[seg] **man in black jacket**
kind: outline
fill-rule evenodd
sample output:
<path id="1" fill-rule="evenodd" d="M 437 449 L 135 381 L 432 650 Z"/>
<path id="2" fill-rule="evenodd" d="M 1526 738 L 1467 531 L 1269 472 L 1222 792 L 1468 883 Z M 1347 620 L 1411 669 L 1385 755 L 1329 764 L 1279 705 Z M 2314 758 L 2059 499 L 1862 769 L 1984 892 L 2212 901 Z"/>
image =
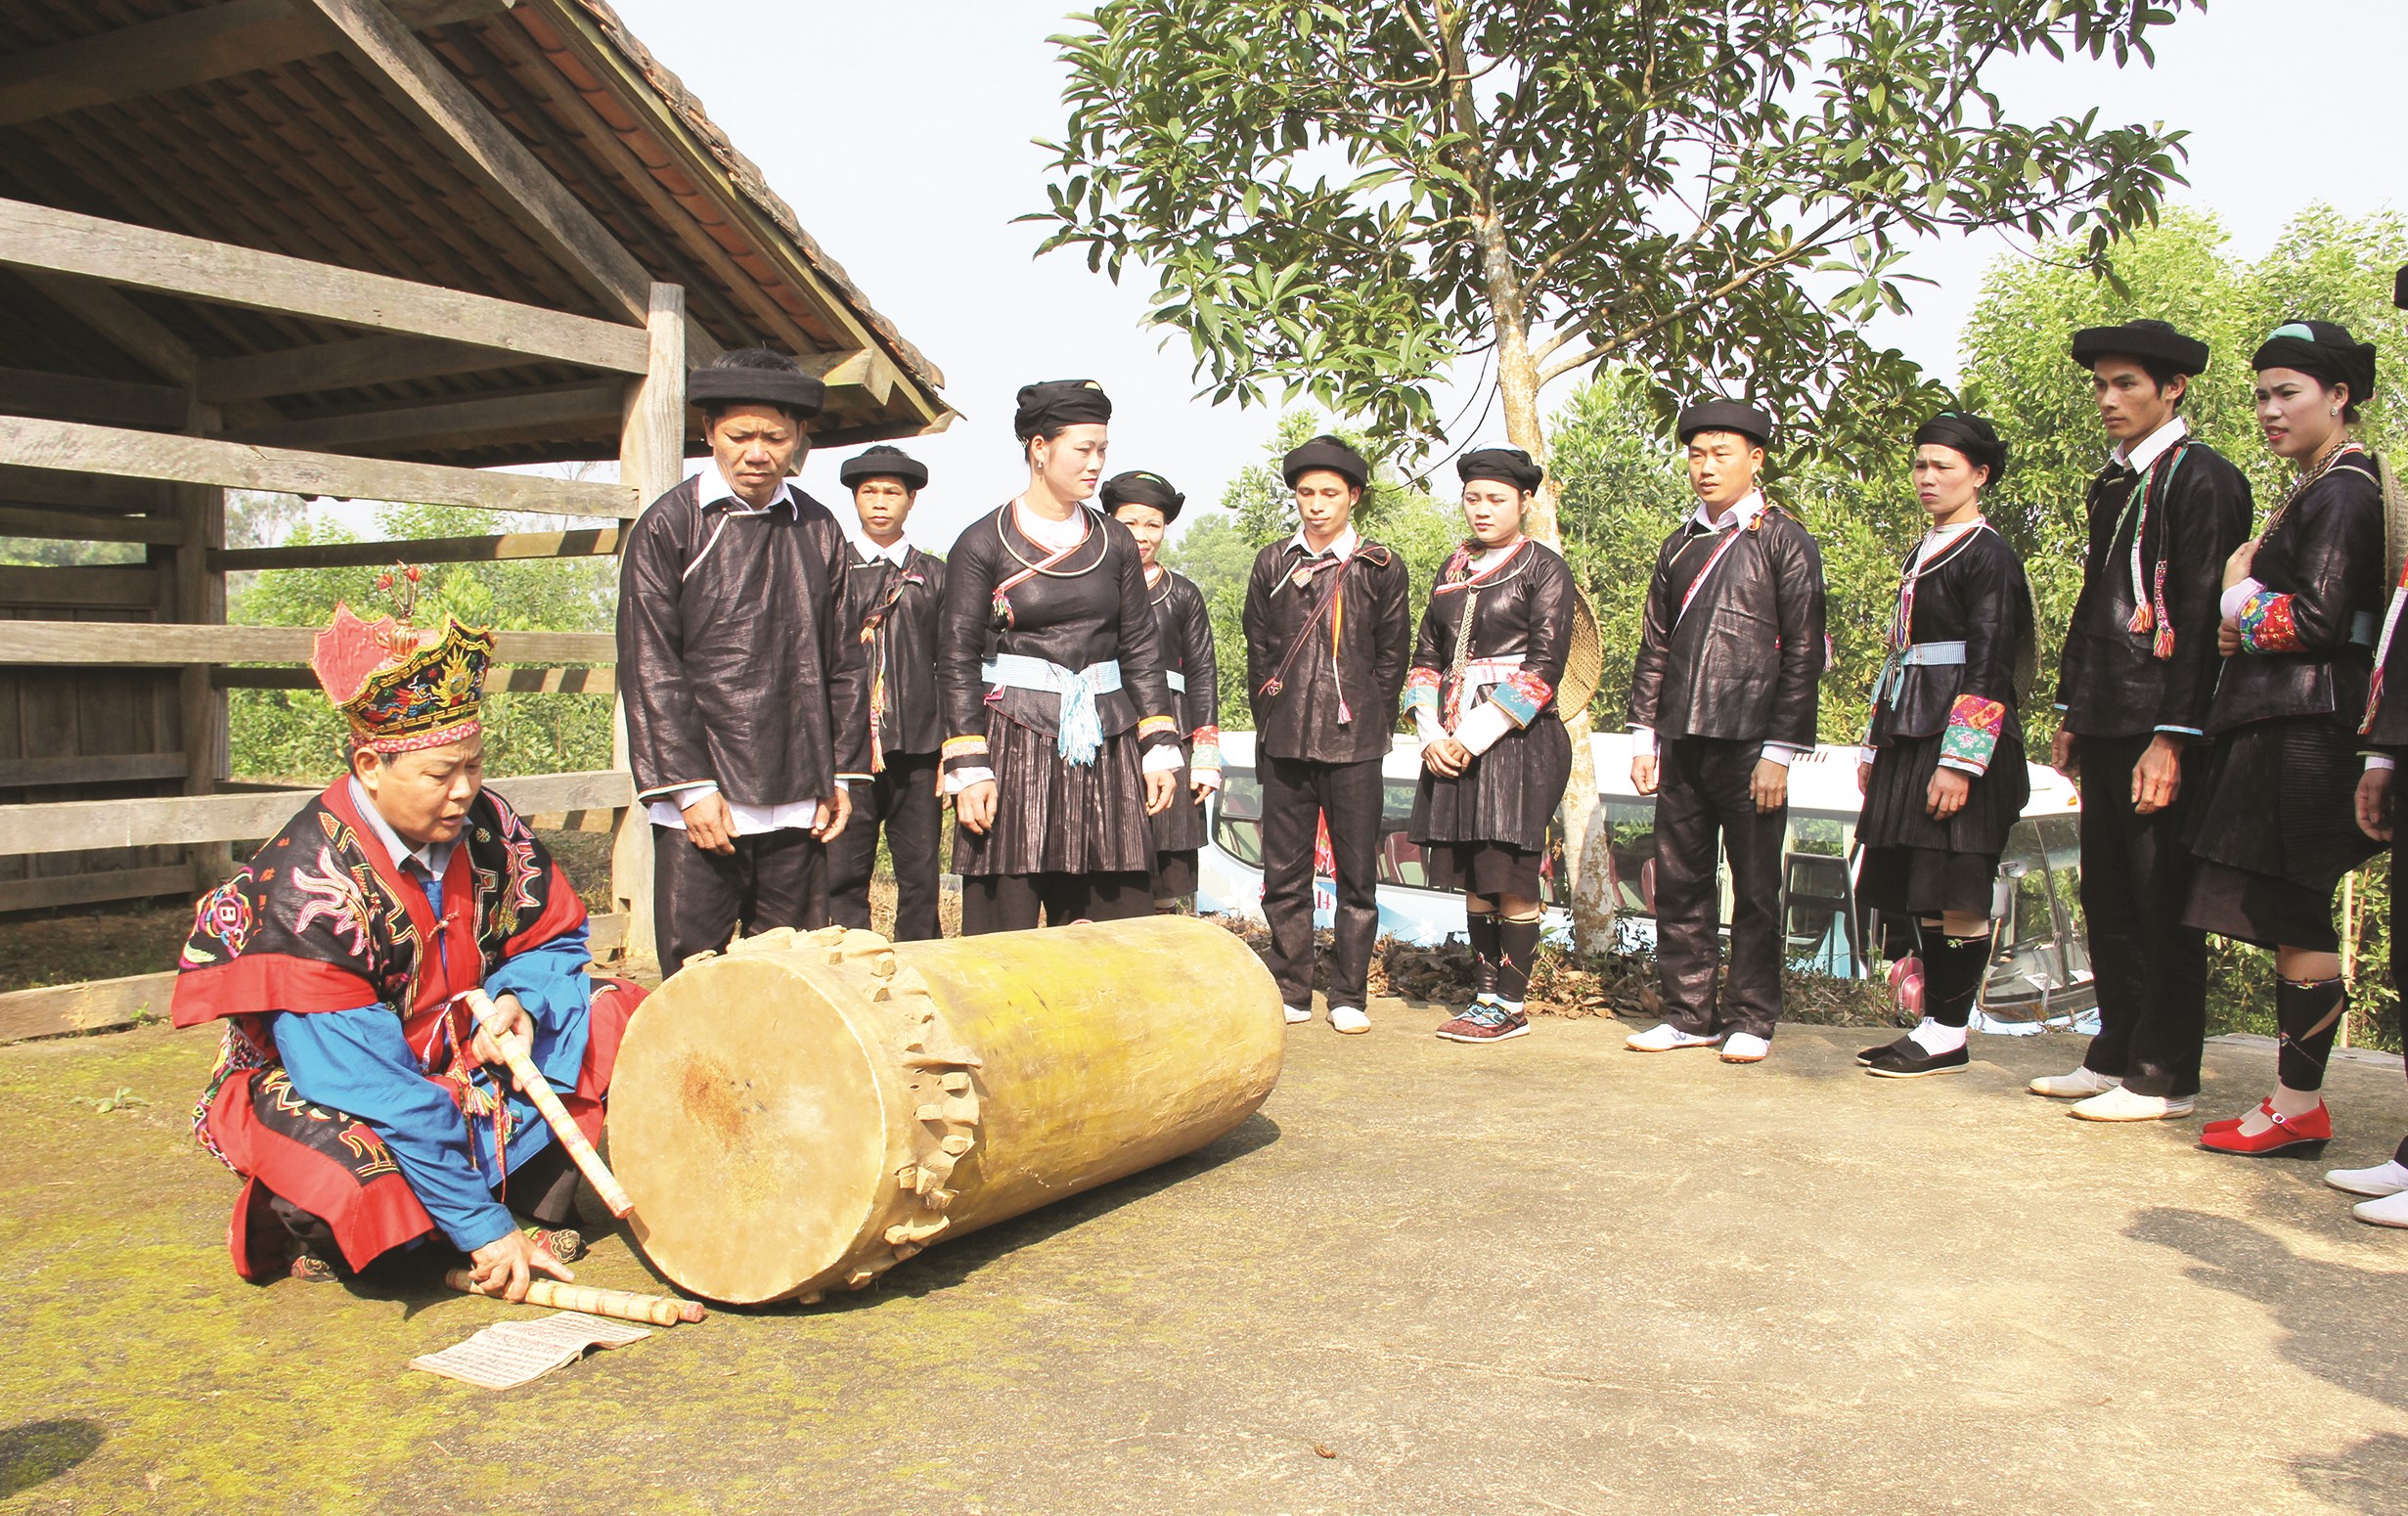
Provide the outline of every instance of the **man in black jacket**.
<path id="1" fill-rule="evenodd" d="M 1349 519 L 1369 479 L 1366 460 L 1340 439 L 1323 434 L 1286 455 L 1281 472 L 1295 494 L 1301 524 L 1295 537 L 1263 548 L 1253 568 L 1243 613 L 1262 804 L 1263 904 L 1272 942 L 1269 961 L 1290 1023 L 1310 1021 L 1315 961 L 1313 888 L 1317 831 L 1325 816 L 1336 884 L 1335 957 L 1328 998 L 1330 1025 L 1342 1033 L 1366 1032 L 1367 969 L 1377 928 L 1376 885 L 1384 788 L 1381 768 L 1390 746 L 1411 647 L 1407 569 L 1389 548 L 1360 536 Z"/>
<path id="2" fill-rule="evenodd" d="M 2206 935 L 2181 924 L 2193 873 L 2186 831 L 2190 789 L 2206 751 L 2203 736 L 2220 669 L 2216 632 L 2225 560 L 2250 533 L 2253 515 L 2251 486 L 2237 467 L 2192 436 L 2179 411 L 2191 378 L 2207 367 L 2209 348 L 2162 321 L 2142 320 L 2075 333 L 2071 356 L 2091 372 L 2100 420 L 2115 449 L 2086 493 L 2088 539 L 2085 577 L 2067 635 L 2056 705 L 2063 719 L 2051 752 L 2054 767 L 2081 780 L 2081 899 L 2102 1027 L 2076 1070 L 2031 1081 L 2033 1093 L 2079 1100 L 2071 1114 L 2104 1122 L 2188 1117 L 2199 1087 L 2206 1021 Z"/>
<path id="3" fill-rule="evenodd" d="M 656 931 L 661 967 L 671 973 L 691 954 L 724 949 L 739 920 L 750 933 L 806 925 L 813 896 L 824 887 L 824 845 L 842 833 L 851 805 L 845 782 L 868 780 L 867 663 L 858 638 L 841 623 L 846 545 L 835 517 L 786 479 L 804 448 L 803 422 L 820 411 L 824 387 L 787 358 L 764 349 L 739 349 L 690 375 L 689 399 L 705 414 L 713 463 L 651 504 L 630 531 L 623 560 L 617 635 L 634 778 L 654 828 Z"/>
<path id="4" fill-rule="evenodd" d="M 834 925 L 870 927 L 870 888 L 883 826 L 897 883 L 893 940 L 926 940 L 940 937 L 939 779 L 942 716 L 936 686 L 935 632 L 944 595 L 945 563 L 906 540 L 907 521 L 928 477 L 924 465 L 896 447 L 880 444 L 848 461 L 839 468 L 839 481 L 852 491 L 865 544 L 848 545 L 842 624 L 860 643 L 868 663 L 869 692 L 864 714 L 869 735 L 870 779 L 854 789 L 855 818 L 829 847 L 828 912 Z"/>
<path id="5" fill-rule="evenodd" d="M 1681 412 L 1677 424 L 1699 507 L 1661 548 L 1645 608 L 1629 706 L 1634 787 L 1656 795 L 1657 951 L 1664 1022 L 1627 1042 L 1637 1052 L 1718 1046 L 1725 1062 L 1756 1062 L 1766 1055 L 1779 1012 L 1783 940 L 1779 907 L 1789 763 L 1816 743 L 1818 682 L 1826 660 L 1824 586 L 1818 549 L 1802 524 L 1765 499 L 1757 485 L 1772 431 L 1772 418 L 1752 405 L 1713 400 Z M 1729 973 L 1718 999 L 1718 850 L 1728 854 L 1734 899 Z"/>

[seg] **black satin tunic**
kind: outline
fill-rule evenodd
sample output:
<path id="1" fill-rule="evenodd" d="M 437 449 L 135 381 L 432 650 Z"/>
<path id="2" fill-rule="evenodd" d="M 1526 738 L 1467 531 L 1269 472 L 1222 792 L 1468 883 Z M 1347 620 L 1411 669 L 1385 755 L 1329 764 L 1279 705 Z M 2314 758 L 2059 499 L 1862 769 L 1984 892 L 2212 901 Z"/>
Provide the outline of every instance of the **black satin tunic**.
<path id="1" fill-rule="evenodd" d="M 945 586 L 946 562 L 912 546 L 900 567 L 884 557 L 865 557 L 857 546 L 849 547 L 844 620 L 868 653 L 882 648 L 884 686 L 879 743 L 885 753 L 930 754 L 939 750 L 943 736 L 943 719 L 937 688 L 935 644 Z M 880 625 L 873 628 L 870 619 L 883 609 Z"/>
<path id="2" fill-rule="evenodd" d="M 1410 646 L 1409 580 L 1404 560 L 1381 543 L 1362 538 L 1344 565 L 1325 571 L 1308 587 L 1299 587 L 1292 576 L 1312 559 L 1292 537 L 1262 548 L 1251 573 L 1243 615 L 1247 653 L 1247 690 L 1261 752 L 1271 756 L 1336 764 L 1383 759 L 1390 749 Z M 1330 648 L 1331 609 L 1323 587 L 1328 574 L 1339 575 L 1336 594 L 1343 599 L 1335 671 Z"/>

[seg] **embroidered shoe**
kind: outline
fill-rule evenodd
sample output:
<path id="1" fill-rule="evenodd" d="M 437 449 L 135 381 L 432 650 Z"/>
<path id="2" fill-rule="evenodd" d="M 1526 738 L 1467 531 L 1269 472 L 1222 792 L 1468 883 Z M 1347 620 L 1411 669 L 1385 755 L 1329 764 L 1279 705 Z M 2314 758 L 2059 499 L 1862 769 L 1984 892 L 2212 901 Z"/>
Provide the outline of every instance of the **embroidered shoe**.
<path id="1" fill-rule="evenodd" d="M 289 1273 L 291 1278 L 307 1283 L 332 1283 L 340 1281 L 341 1271 L 334 1263 L 308 1245 L 294 1241 L 289 1248 Z"/>
<path id="2" fill-rule="evenodd" d="M 547 1228 L 536 1226 L 528 1226 L 520 1228 L 536 1248 L 563 1264 L 575 1264 L 587 1254 L 587 1246 L 579 1231 L 566 1228 Z"/>
<path id="3" fill-rule="evenodd" d="M 1526 1014 L 1509 1011 L 1494 1002 L 1477 1001 L 1463 1012 L 1442 1025 L 1435 1034 L 1438 1038 L 1462 1043 L 1494 1043 L 1525 1035 L 1530 1031 Z"/>

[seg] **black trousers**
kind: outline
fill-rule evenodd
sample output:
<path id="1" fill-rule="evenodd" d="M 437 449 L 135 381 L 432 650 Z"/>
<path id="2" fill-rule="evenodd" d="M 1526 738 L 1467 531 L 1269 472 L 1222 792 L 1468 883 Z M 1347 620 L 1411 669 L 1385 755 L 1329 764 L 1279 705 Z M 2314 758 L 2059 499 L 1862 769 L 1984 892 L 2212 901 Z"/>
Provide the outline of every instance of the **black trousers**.
<path id="1" fill-rule="evenodd" d="M 2206 759 L 2205 749 L 2186 749 L 2175 805 L 2150 816 L 2133 809 L 2131 773 L 2154 738 L 2142 736 L 2079 739 L 2077 750 L 2083 779 L 2080 817 L 2080 895 L 2101 1024 L 2082 1060 L 2095 1073 L 2122 1079 L 2136 1094 L 2183 1098 L 2199 1093 L 2206 1024 L 2207 933 L 2182 925 L 2194 874 L 2191 852 L 2182 840 Z"/>
<path id="2" fill-rule="evenodd" d="M 1143 871 L 1078 873 L 1050 872 L 963 876 L 962 887 L 962 935 L 971 936 L 1006 931 L 1032 930 L 1042 924 L 1064 925 L 1081 920 L 1103 921 L 1146 916 L 1154 913 L 1150 875 Z"/>
<path id="3" fill-rule="evenodd" d="M 1315 851 L 1320 818 L 1325 812 L 1336 869 L 1335 950 L 1328 995 L 1330 1005 L 1365 1005 L 1369 964 L 1378 925 L 1376 890 L 1384 788 L 1379 758 L 1337 764 L 1262 754 L 1257 767 L 1263 789 L 1262 853 L 1264 875 L 1263 907 L 1271 941 L 1268 963 L 1286 1005 L 1310 1008 L 1315 958 L 1313 900 Z"/>
<path id="4" fill-rule="evenodd" d="M 665 977 L 695 953 L 724 951 L 740 920 L 749 936 L 785 926 L 804 930 L 824 923 L 812 918 L 814 902 L 825 898 L 825 847 L 806 831 L 792 828 L 736 837 L 732 856 L 707 852 L 694 846 L 683 829 L 655 825 L 655 928 L 660 963 Z"/>
<path id="5" fill-rule="evenodd" d="M 1779 907 L 1787 808 L 1759 814 L 1751 793 L 1753 774 L 1761 752 L 1761 741 L 1684 737 L 1662 743 L 1655 822 L 1657 954 L 1664 1019 L 1689 1034 L 1744 1033 L 1770 1039 L 1778 1019 L 1784 948 Z M 1717 850 L 1728 855 L 1734 901 L 1728 972 L 1717 1000 L 1716 979 L 1720 953 Z"/>
<path id="6" fill-rule="evenodd" d="M 864 929 L 870 927 L 870 888 L 874 869 L 880 828 L 884 829 L 897 886 L 894 941 L 931 940 L 939 937 L 939 832 L 943 807 L 936 792 L 938 754 L 886 754 L 884 768 L 866 784 L 857 780 L 851 785 L 852 813 L 846 828 L 826 848 L 828 867 L 828 914 L 833 924 Z"/>

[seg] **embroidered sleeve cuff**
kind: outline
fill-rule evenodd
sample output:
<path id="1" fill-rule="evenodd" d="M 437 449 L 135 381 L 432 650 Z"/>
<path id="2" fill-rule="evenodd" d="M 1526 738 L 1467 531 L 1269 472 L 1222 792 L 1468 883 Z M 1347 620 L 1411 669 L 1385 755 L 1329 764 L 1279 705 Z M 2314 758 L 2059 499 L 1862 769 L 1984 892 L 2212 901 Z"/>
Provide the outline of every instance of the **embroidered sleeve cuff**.
<path id="1" fill-rule="evenodd" d="M 979 764 L 951 770 L 946 773 L 943 780 L 946 795 L 958 795 L 974 784 L 996 780 L 996 775 L 991 768 Z"/>
<path id="2" fill-rule="evenodd" d="M 2237 621 L 2244 606 L 2265 589 L 2262 582 L 2251 577 L 2223 590 L 2219 603 L 2221 618 L 2227 621 Z"/>
<path id="3" fill-rule="evenodd" d="M 1658 753 L 1658 736 L 1653 728 L 1642 726 L 1631 726 L 1629 730 L 1632 757 L 1652 757 Z"/>
<path id="4" fill-rule="evenodd" d="M 1494 699 L 1480 704 L 1461 721 L 1453 736 L 1473 755 L 1483 754 L 1507 733 L 1518 729 L 1506 709 Z"/>
<path id="5" fill-rule="evenodd" d="M 941 744 L 940 763 L 949 776 L 974 769 L 989 778 L 993 777 L 989 764 L 990 754 L 988 739 L 982 736 L 951 737 Z M 958 792 L 959 787 L 949 783 L 948 793 Z"/>
<path id="6" fill-rule="evenodd" d="M 1183 756 L 1176 741 L 1146 748 L 1141 755 L 1140 766 L 1143 773 L 1177 772 L 1182 765 Z"/>
<path id="7" fill-rule="evenodd" d="M 2395 768 L 2395 760 L 2386 754 L 2365 754 L 2364 767 L 2367 772 L 2391 770 Z"/>
<path id="8" fill-rule="evenodd" d="M 1942 739 L 1940 763 L 1978 776 L 1984 774 L 2004 728 L 2005 705 L 1970 692 L 1956 696 Z"/>
<path id="9" fill-rule="evenodd" d="M 1517 728 L 1526 728 L 1537 718 L 1553 696 L 1553 689 L 1547 682 L 1525 670 L 1517 670 L 1503 682 L 1491 687 L 1488 691 L 1489 702 L 1500 707 Z"/>
<path id="10" fill-rule="evenodd" d="M 2302 647 L 2294 616 L 2294 598 L 2287 594 L 2278 594 L 2261 590 L 2243 604 L 2236 619 L 2244 648 L 2252 652 L 2270 653 L 2297 651 Z"/>
<path id="11" fill-rule="evenodd" d="M 1147 716 L 1141 718 L 1137 724 L 1137 731 L 1141 739 L 1167 734 L 1177 736 L 1177 721 L 1169 716 Z"/>
<path id="12" fill-rule="evenodd" d="M 1416 729 L 1425 742 L 1437 739 L 1445 735 L 1440 705 L 1441 677 L 1435 669 L 1415 668 L 1409 674 L 1406 689 L 1408 709 L 1412 712 Z"/>
<path id="13" fill-rule="evenodd" d="M 1199 771 L 1212 771 L 1216 776 L 1223 765 L 1218 727 L 1205 726 L 1194 729 L 1189 735 L 1192 745 L 1189 760 L 1190 768 Z"/>

